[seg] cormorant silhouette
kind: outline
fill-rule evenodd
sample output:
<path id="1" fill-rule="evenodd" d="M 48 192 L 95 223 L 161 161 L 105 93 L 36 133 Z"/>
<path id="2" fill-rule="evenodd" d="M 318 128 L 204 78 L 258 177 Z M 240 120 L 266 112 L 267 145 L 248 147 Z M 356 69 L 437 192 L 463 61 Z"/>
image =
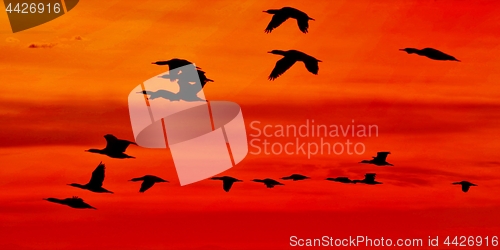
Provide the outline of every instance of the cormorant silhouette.
<path id="1" fill-rule="evenodd" d="M 326 178 L 326 180 L 337 182 L 344 183 L 352 183 L 354 182 L 347 177 L 337 177 L 335 178 Z"/>
<path id="2" fill-rule="evenodd" d="M 281 179 L 286 180 L 291 180 L 295 181 L 309 179 L 311 178 L 303 175 L 297 174 L 293 174 L 291 175 L 290 176 L 281 178 Z"/>
<path id="3" fill-rule="evenodd" d="M 267 188 L 272 188 L 277 185 L 285 185 L 275 180 L 268 178 L 265 179 L 257 179 L 251 180 L 255 182 L 260 182 L 265 184 Z"/>
<path id="4" fill-rule="evenodd" d="M 471 186 L 477 186 L 477 185 L 467 181 L 463 181 L 459 182 L 455 182 L 451 184 L 457 185 L 461 185 L 462 187 L 462 191 L 464 192 L 468 192 Z"/>
<path id="5" fill-rule="evenodd" d="M 184 59 L 174 58 L 166 61 L 161 61 L 153 62 L 152 64 L 160 65 L 161 66 L 165 65 L 169 66 L 169 74 L 172 75 L 178 75 L 180 71 L 180 69 L 176 70 L 178 68 L 190 65 L 191 65 L 195 66 L 189 61 Z M 193 67 L 192 69 L 200 69 L 202 68 L 197 67 Z M 191 68 L 187 68 L 190 69 L 191 69 Z"/>
<path id="6" fill-rule="evenodd" d="M 413 54 L 414 53 L 418 55 L 427 57 L 434 60 L 445 60 L 456 61 L 460 62 L 461 61 L 452 56 L 433 48 L 425 48 L 420 50 L 415 48 L 405 48 L 399 50 L 404 51 L 409 54 Z"/>
<path id="7" fill-rule="evenodd" d="M 84 202 L 83 199 L 82 199 L 75 196 L 71 198 L 62 199 L 54 198 L 48 198 L 43 200 L 45 200 L 56 203 L 69 206 L 73 208 L 82 209 L 87 209 L 85 208 L 92 209 L 97 209 Z"/>
<path id="8" fill-rule="evenodd" d="M 375 180 L 376 174 L 374 173 L 366 173 L 364 179 L 362 180 L 354 180 L 351 182 L 355 184 L 358 183 L 362 183 L 370 185 L 384 184 Z"/>
<path id="9" fill-rule="evenodd" d="M 241 182 L 243 181 L 229 176 L 223 176 L 221 177 L 213 177 L 210 179 L 215 180 L 222 180 L 223 182 L 223 187 L 224 191 L 229 192 L 233 184 L 233 183 L 237 182 Z"/>
<path id="10" fill-rule="evenodd" d="M 293 18 L 297 20 L 298 27 L 303 33 L 307 33 L 309 25 L 308 20 L 315 20 L 307 15 L 307 14 L 297 9 L 290 7 L 284 7 L 280 9 L 270 9 L 262 12 L 270 14 L 274 14 L 270 22 L 265 30 L 266 33 L 271 33 L 273 29 L 278 27 L 289 18 Z"/>
<path id="11" fill-rule="evenodd" d="M 371 157 L 374 159 L 370 160 L 364 160 L 359 163 L 363 163 L 372 164 L 379 166 L 393 166 L 393 165 L 387 162 L 386 159 L 389 153 L 391 152 L 378 152 L 376 157 Z"/>
<path id="12" fill-rule="evenodd" d="M 273 50 L 269 52 L 270 53 L 284 56 L 282 59 L 278 60 L 268 79 L 272 81 L 273 80 L 280 76 L 290 68 L 294 63 L 298 61 L 302 61 L 308 71 L 316 75 L 318 74 L 319 69 L 318 62 L 322 61 L 311 56 L 299 51 L 295 50 L 281 51 L 283 50 Z"/>
<path id="13" fill-rule="evenodd" d="M 119 159 L 128 158 L 135 158 L 124 153 L 128 146 L 131 144 L 137 145 L 135 142 L 119 139 L 113 135 L 109 134 L 108 134 L 103 137 L 105 138 L 107 143 L 105 148 L 103 149 L 92 149 L 86 150 L 86 152 L 97 153 L 106 155 L 113 158 L 121 158 Z"/>
<path id="14" fill-rule="evenodd" d="M 170 75 L 172 74 L 164 75 L 160 76 L 160 77 L 165 79 L 169 79 L 172 81 L 177 80 L 181 83 L 198 82 L 198 79 L 200 83 L 202 88 L 204 87 L 207 82 L 212 82 L 214 81 L 206 76 L 206 72 L 198 69 L 197 72 L 197 78 L 195 77 L 196 75 L 182 73 L 177 75 Z"/>
<path id="15" fill-rule="evenodd" d="M 143 181 L 140 188 L 139 192 L 143 193 L 144 192 L 150 188 L 156 183 L 163 182 L 168 182 L 168 181 L 156 176 L 150 175 L 144 175 L 146 176 L 131 179 L 130 181 L 136 182 L 137 181 Z"/>
<path id="16" fill-rule="evenodd" d="M 88 183 L 84 185 L 76 183 L 68 184 L 68 185 L 79 188 L 88 190 L 93 192 L 100 193 L 114 193 L 102 187 L 105 176 L 105 165 L 100 162 L 100 163 L 92 173 L 91 179 Z"/>

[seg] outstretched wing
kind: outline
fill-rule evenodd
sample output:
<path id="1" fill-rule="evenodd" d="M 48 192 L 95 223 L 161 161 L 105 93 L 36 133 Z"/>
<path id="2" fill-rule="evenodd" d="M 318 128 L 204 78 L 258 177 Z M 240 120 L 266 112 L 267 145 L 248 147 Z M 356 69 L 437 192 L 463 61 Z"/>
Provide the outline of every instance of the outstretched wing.
<path id="1" fill-rule="evenodd" d="M 318 61 L 316 59 L 312 58 L 309 60 L 304 61 L 305 66 L 308 71 L 316 75 L 318 74 L 319 68 Z"/>
<path id="2" fill-rule="evenodd" d="M 280 76 L 290 68 L 296 61 L 296 60 L 285 57 L 281 58 L 283 59 L 278 60 L 276 64 L 269 77 L 269 80 L 273 80 Z"/>
<path id="3" fill-rule="evenodd" d="M 369 173 L 365 174 L 365 181 L 370 182 L 374 182 L 375 180 L 376 174 L 372 173 Z"/>
<path id="4" fill-rule="evenodd" d="M 92 186 L 98 187 L 102 187 L 105 176 L 105 165 L 101 162 L 92 173 L 91 179 L 90 180 L 88 184 Z"/>
<path id="5" fill-rule="evenodd" d="M 107 144 L 105 150 L 106 150 L 123 153 L 130 144 L 136 144 L 135 142 L 131 142 L 126 140 L 121 140 L 110 134 L 108 134 L 104 136 L 107 142 Z"/>
<path id="6" fill-rule="evenodd" d="M 300 30 L 304 33 L 308 33 L 308 26 L 309 28 L 308 19 L 306 18 L 298 18 L 297 21 L 298 26 Z"/>
<path id="7" fill-rule="evenodd" d="M 425 48 L 421 50 L 429 56 L 437 58 L 440 58 L 450 60 L 455 60 L 459 61 L 456 58 L 450 55 L 436 49 L 432 48 Z"/>
<path id="8" fill-rule="evenodd" d="M 289 18 L 287 15 L 279 14 L 274 14 L 270 22 L 266 28 L 265 32 L 268 33 L 272 32 L 271 31 L 279 26 Z"/>
<path id="9" fill-rule="evenodd" d="M 378 152 L 377 155 L 376 159 L 377 158 L 379 160 L 385 161 L 389 153 L 390 155 L 390 152 Z"/>
<path id="10" fill-rule="evenodd" d="M 223 188 L 226 192 L 230 192 L 229 191 L 231 188 L 233 184 L 233 181 L 228 180 L 224 180 L 223 183 Z"/>
<path id="11" fill-rule="evenodd" d="M 144 192 L 150 188 L 155 184 L 155 182 L 151 180 L 145 180 L 141 185 L 141 187 L 139 191 L 139 192 L 143 193 Z"/>

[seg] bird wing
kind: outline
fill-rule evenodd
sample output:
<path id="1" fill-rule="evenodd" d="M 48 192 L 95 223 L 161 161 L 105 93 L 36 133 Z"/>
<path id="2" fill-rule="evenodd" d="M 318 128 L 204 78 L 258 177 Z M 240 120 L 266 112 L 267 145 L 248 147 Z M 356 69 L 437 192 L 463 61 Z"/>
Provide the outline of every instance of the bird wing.
<path id="1" fill-rule="evenodd" d="M 377 156 L 376 158 L 381 160 L 385 161 L 389 153 L 390 152 L 379 152 L 378 151 Z"/>
<path id="2" fill-rule="evenodd" d="M 223 188 L 226 192 L 230 192 L 229 191 L 231 188 L 233 184 L 233 181 L 227 180 L 223 180 Z"/>
<path id="3" fill-rule="evenodd" d="M 280 76 L 290 68 L 296 61 L 296 60 L 285 57 L 281 58 L 283 59 L 278 60 L 276 64 L 269 77 L 269 80 L 273 80 Z"/>
<path id="4" fill-rule="evenodd" d="M 304 33 L 308 33 L 308 26 L 309 28 L 308 19 L 306 18 L 297 18 L 297 23 L 300 30 Z"/>
<path id="5" fill-rule="evenodd" d="M 270 22 L 266 28 L 265 32 L 268 33 L 272 32 L 271 31 L 279 26 L 289 18 L 287 15 L 281 14 L 274 14 Z"/>
<path id="6" fill-rule="evenodd" d="M 312 73 L 316 75 L 317 73 L 318 75 L 319 68 L 318 61 L 316 59 L 312 58 L 311 59 L 305 60 L 304 63 L 307 70 Z"/>
<path id="7" fill-rule="evenodd" d="M 450 55 L 436 49 L 432 48 L 425 48 L 421 50 L 425 53 L 425 54 L 429 56 L 442 58 L 444 59 L 457 60 L 456 58 Z"/>
<path id="8" fill-rule="evenodd" d="M 112 135 L 109 134 L 104 136 L 107 142 L 106 148 L 104 149 L 112 151 L 119 152 L 123 153 L 130 144 L 136 144 L 135 142 L 131 142 L 126 140 L 123 140 L 119 139 Z"/>
<path id="9" fill-rule="evenodd" d="M 151 180 L 144 180 L 141 185 L 141 187 L 139 191 L 139 192 L 143 193 L 144 192 L 150 188 L 155 184 L 155 182 Z"/>
<path id="10" fill-rule="evenodd" d="M 101 163 L 100 163 L 92 173 L 91 179 L 90 180 L 88 184 L 92 186 L 101 187 L 102 187 L 105 176 L 105 165 Z"/>
<path id="11" fill-rule="evenodd" d="M 365 174 L 365 180 L 369 182 L 374 182 L 375 180 L 376 174 L 372 174 L 368 173 L 370 174 Z"/>

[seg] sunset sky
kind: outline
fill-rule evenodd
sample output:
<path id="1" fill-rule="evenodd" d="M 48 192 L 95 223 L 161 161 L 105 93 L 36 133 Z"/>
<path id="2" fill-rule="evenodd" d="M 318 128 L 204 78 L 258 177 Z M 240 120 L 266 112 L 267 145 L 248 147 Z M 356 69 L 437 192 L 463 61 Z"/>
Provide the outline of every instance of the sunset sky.
<path id="1" fill-rule="evenodd" d="M 6 14 L 0 14 L 0 70 L 2 89 L 0 95 L 0 249 L 102 250 L 173 249 L 291 249 L 289 238 L 293 235 L 303 238 L 365 236 L 392 238 L 427 238 L 431 236 L 500 236 L 500 83 L 500 1 L 409 0 L 293 1 L 221 1 L 181 0 L 107 1 L 84 0 L 68 13 L 48 23 L 13 34 Z M 219 181 L 207 180 L 180 187 L 169 149 L 147 149 L 132 145 L 126 151 L 137 159 L 115 159 L 83 150 L 105 147 L 104 134 L 112 134 L 123 139 L 134 140 L 127 103 L 129 93 L 146 80 L 169 70 L 150 62 L 182 57 L 201 67 L 213 81 L 204 87 L 207 100 L 224 100 L 239 103 L 249 135 L 252 131 L 249 123 L 259 120 L 262 125 L 300 125 L 312 120 L 317 124 L 356 125 L 377 125 L 378 137 L 348 139 L 365 144 L 366 152 L 361 155 L 282 155 L 249 154 L 240 164 L 223 173 L 243 180 L 226 193 Z M 274 81 L 266 80 L 280 56 L 266 53 L 274 49 L 297 49 L 321 60 L 318 75 L 310 74 L 300 62 Z M 295 20 L 288 20 L 268 35 L 264 31 L 272 16 L 261 11 L 293 6 L 313 17 L 307 34 L 300 33 Z M 85 184 L 101 160 L 106 166 L 105 187 L 116 194 L 98 194 L 65 185 L 74 182 Z M 462 62 L 436 61 L 398 50 L 407 47 L 433 47 L 456 57 Z M 280 178 L 295 173 L 311 176 L 311 180 L 298 182 L 282 181 L 286 185 L 268 189 L 262 184 L 249 181 L 256 178 Z M 98 210 L 79 210 L 41 200 L 48 197 L 65 198 L 78 195 Z M 372 171 L 383 185 L 349 185 L 323 180 L 328 177 L 347 176 L 356 180 Z M 171 181 L 156 185 L 145 193 L 138 193 L 140 184 L 126 181 L 146 174 L 156 175 Z M 395 167 L 379 167 L 357 163 L 376 155 L 377 151 L 391 151 L 387 160 Z M 463 180 L 479 184 L 466 193 L 450 183 Z M 286 143 L 296 138 L 267 138 L 274 143 Z M 332 143 L 346 141 L 342 138 L 325 138 Z M 317 142 L 318 137 L 301 140 Z M 433 249 L 454 249 L 442 246 Z"/>

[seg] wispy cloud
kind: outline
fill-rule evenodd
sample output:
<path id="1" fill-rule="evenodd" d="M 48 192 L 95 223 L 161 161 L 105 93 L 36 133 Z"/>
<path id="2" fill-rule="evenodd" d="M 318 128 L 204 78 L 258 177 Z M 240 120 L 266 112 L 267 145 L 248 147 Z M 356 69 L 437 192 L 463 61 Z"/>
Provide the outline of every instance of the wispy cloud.
<path id="1" fill-rule="evenodd" d="M 33 43 L 29 45 L 28 48 L 52 48 L 56 46 L 58 44 L 56 43 Z"/>

